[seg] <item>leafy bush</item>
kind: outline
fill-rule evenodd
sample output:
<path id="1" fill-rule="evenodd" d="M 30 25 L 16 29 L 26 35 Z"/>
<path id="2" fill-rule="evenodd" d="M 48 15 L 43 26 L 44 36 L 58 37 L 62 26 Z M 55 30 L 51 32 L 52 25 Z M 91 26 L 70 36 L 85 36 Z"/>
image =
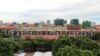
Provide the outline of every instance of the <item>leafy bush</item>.
<path id="1" fill-rule="evenodd" d="M 92 52 L 88 50 L 84 50 L 78 49 L 68 46 L 67 46 L 63 48 L 61 48 L 59 49 L 55 56 L 93 56 L 93 53 Z"/>
<path id="2" fill-rule="evenodd" d="M 0 37 L 5 38 L 10 38 L 11 36 L 11 34 L 5 34 L 0 32 Z"/>
<path id="3" fill-rule="evenodd" d="M 97 32 L 93 35 L 92 39 L 95 40 L 100 40 L 100 32 Z"/>
<path id="4" fill-rule="evenodd" d="M 87 37 L 76 37 L 78 38 L 74 38 L 72 42 L 76 43 L 74 45 L 78 48 L 85 50 L 88 50 L 99 49 L 100 47 L 96 42 L 91 39 Z"/>
<path id="5" fill-rule="evenodd" d="M 94 55 L 96 56 L 100 56 L 100 49 L 94 49 L 93 52 Z"/>
<path id="6" fill-rule="evenodd" d="M 56 52 L 57 53 L 59 48 L 64 48 L 66 45 L 71 46 L 73 45 L 71 38 L 70 38 L 66 36 L 60 36 L 59 39 L 56 40 L 53 45 L 52 50 L 54 56 Z"/>
<path id="7" fill-rule="evenodd" d="M 43 37 L 36 37 L 38 38 L 34 39 L 34 46 L 35 44 L 34 48 L 37 49 L 37 48 L 41 50 L 42 49 L 44 49 L 46 51 L 50 51 L 52 48 L 52 46 L 54 42 L 54 40 L 51 40 L 43 39 Z"/>
<path id="8" fill-rule="evenodd" d="M 34 43 L 32 39 L 20 39 L 16 41 L 15 40 L 16 48 L 19 50 L 24 50 L 24 49 L 34 45 Z"/>
<path id="9" fill-rule="evenodd" d="M 58 37 L 60 38 L 56 40 L 53 45 L 52 51 L 54 56 L 56 56 L 54 55 L 58 52 L 59 48 L 64 48 L 65 46 L 69 46 L 77 49 L 88 50 L 93 51 L 94 49 L 98 49 L 99 51 L 100 46 L 94 41 L 89 38 L 85 37 L 80 37 L 72 38 L 64 36 L 60 37 Z"/>
<path id="10" fill-rule="evenodd" d="M 0 39 L 0 56 L 13 56 L 14 52 L 14 47 L 15 49 L 14 43 L 11 41 L 6 41 L 2 39 Z"/>

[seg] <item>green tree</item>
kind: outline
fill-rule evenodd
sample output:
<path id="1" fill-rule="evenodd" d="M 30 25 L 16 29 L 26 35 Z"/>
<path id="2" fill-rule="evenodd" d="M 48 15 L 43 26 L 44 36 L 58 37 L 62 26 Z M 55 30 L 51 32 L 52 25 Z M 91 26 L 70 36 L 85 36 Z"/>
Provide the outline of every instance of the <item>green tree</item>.
<path id="1" fill-rule="evenodd" d="M 54 24 L 57 26 L 64 26 L 65 22 L 66 23 L 68 22 L 63 19 L 58 18 L 54 20 Z"/>
<path id="2" fill-rule="evenodd" d="M 59 48 L 63 48 L 67 45 L 71 46 L 72 44 L 71 38 L 70 38 L 66 36 L 60 36 L 59 39 L 56 40 L 53 45 L 52 50 L 54 56 L 55 56 L 55 55 L 58 51 Z"/>
<path id="3" fill-rule="evenodd" d="M 100 42 L 100 32 L 97 32 L 93 35 L 92 39 L 95 40 L 99 40 Z"/>
<path id="4" fill-rule="evenodd" d="M 77 19 L 72 19 L 70 22 L 71 25 L 79 25 L 79 20 Z"/>
<path id="5" fill-rule="evenodd" d="M 87 27 L 91 27 L 91 21 L 83 21 L 82 23 L 82 27 L 85 27 L 83 28 Z"/>
<path id="6" fill-rule="evenodd" d="M 1 34 L 0 32 L 0 37 L 3 38 L 11 38 L 11 34 L 5 34 L 2 32 Z"/>
<path id="7" fill-rule="evenodd" d="M 96 42 L 91 39 L 87 37 L 83 37 L 81 36 L 79 37 L 75 37 L 77 38 L 73 39 L 73 43 L 74 42 L 76 47 L 80 49 L 87 50 L 99 49 L 100 47 Z"/>
<path id="8" fill-rule="evenodd" d="M 71 47 L 72 46 L 65 46 L 64 48 L 60 48 L 56 54 L 55 56 L 94 56 L 92 51 L 87 50 L 83 50 Z"/>
<path id="9" fill-rule="evenodd" d="M 94 56 L 92 51 L 88 50 L 83 50 L 81 54 L 81 56 Z"/>
<path id="10" fill-rule="evenodd" d="M 34 39 L 34 44 L 43 44 L 47 42 L 45 41 L 47 40 L 43 39 L 43 37 L 38 37 Z"/>
<path id="11" fill-rule="evenodd" d="M 95 49 L 93 50 L 93 54 L 96 56 L 100 56 L 100 47 L 99 49 Z"/>
<path id="12" fill-rule="evenodd" d="M 49 40 L 45 39 L 42 37 L 36 37 L 38 38 L 34 39 L 34 47 L 36 50 L 40 50 L 40 52 L 42 48 L 42 51 L 51 51 L 52 50 L 52 46 L 54 42 L 54 40 Z"/>
<path id="13" fill-rule="evenodd" d="M 0 39 L 0 56 L 13 56 L 15 47 L 15 45 L 13 41 L 7 41 L 6 39 L 6 41 L 2 39 Z"/>
<path id="14" fill-rule="evenodd" d="M 100 47 L 95 41 L 94 41 L 87 37 L 77 36 L 79 37 L 73 38 L 64 36 L 60 36 L 62 37 L 58 37 L 60 38 L 56 40 L 53 45 L 52 50 L 54 56 L 56 56 L 54 55 L 58 52 L 59 48 L 64 48 L 65 46 L 69 46 L 77 49 L 88 50 L 93 51 L 93 49 L 98 49 L 99 51 Z M 84 55 L 85 55 L 85 54 L 84 53 Z M 88 55 L 88 54 L 87 53 L 87 55 Z"/>

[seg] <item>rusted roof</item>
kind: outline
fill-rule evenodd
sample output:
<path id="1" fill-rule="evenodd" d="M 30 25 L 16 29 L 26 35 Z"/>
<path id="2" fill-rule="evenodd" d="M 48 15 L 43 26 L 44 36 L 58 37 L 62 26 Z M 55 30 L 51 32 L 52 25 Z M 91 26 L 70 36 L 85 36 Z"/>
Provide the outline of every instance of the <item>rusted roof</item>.
<path id="1" fill-rule="evenodd" d="M 67 30 L 81 30 L 82 29 L 81 25 L 68 25 L 67 28 Z"/>
<path id="2" fill-rule="evenodd" d="M 45 39 L 56 39 L 60 36 L 58 35 L 22 35 L 21 37 L 25 38 L 29 38 L 34 39 L 38 37 L 43 37 Z"/>
<path id="3" fill-rule="evenodd" d="M 0 29 L 14 29 L 15 27 L 16 26 L 8 25 L 0 25 Z"/>
<path id="4" fill-rule="evenodd" d="M 100 30 L 100 25 L 96 25 L 95 28 L 96 30 Z"/>

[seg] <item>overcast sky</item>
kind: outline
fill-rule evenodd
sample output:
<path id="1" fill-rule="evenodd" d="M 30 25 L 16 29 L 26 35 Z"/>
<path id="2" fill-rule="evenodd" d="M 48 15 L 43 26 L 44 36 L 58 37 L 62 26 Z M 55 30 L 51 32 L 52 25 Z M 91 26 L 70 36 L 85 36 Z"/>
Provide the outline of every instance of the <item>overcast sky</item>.
<path id="1" fill-rule="evenodd" d="M 62 18 L 68 21 L 68 23 L 70 19 L 77 18 L 81 21 L 85 20 L 89 20 L 97 22 L 97 24 L 100 24 L 100 0 L 0 0 L 0 20 L 6 22 L 14 22 L 12 21 L 21 22 L 28 22 L 32 23 L 37 22 L 49 20 L 53 20 L 57 18 Z"/>

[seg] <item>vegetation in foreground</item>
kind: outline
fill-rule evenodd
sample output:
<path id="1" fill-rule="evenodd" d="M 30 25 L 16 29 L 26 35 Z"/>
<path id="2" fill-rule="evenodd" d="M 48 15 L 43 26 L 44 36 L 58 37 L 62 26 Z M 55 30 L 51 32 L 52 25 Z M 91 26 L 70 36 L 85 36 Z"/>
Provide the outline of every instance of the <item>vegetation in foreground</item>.
<path id="1" fill-rule="evenodd" d="M 96 42 L 89 38 L 85 37 L 78 37 L 74 38 L 63 36 L 62 36 L 54 42 L 52 50 L 53 54 L 53 56 L 100 56 L 100 45 L 96 43 Z"/>
<path id="2" fill-rule="evenodd" d="M 53 40 L 46 40 L 41 37 L 37 37 L 37 38 L 33 40 L 31 39 L 19 39 L 21 38 L 11 39 L 13 38 L 9 35 L 6 35 L 6 37 L 3 36 L 3 34 L 0 34 L 0 56 L 13 56 L 14 52 L 18 52 L 16 51 L 21 50 L 27 51 L 28 50 L 36 51 L 36 49 L 41 48 L 46 48 L 50 50 L 52 50 L 53 54 L 53 56 L 100 56 L 100 45 L 95 41 L 98 41 L 99 43 L 100 39 L 100 34 L 98 33 L 99 34 L 95 34 L 93 38 L 91 38 L 91 39 L 87 37 L 79 36 L 75 38 L 70 37 L 66 36 L 60 36 L 59 39 Z M 97 37 L 98 39 L 95 38 Z"/>

